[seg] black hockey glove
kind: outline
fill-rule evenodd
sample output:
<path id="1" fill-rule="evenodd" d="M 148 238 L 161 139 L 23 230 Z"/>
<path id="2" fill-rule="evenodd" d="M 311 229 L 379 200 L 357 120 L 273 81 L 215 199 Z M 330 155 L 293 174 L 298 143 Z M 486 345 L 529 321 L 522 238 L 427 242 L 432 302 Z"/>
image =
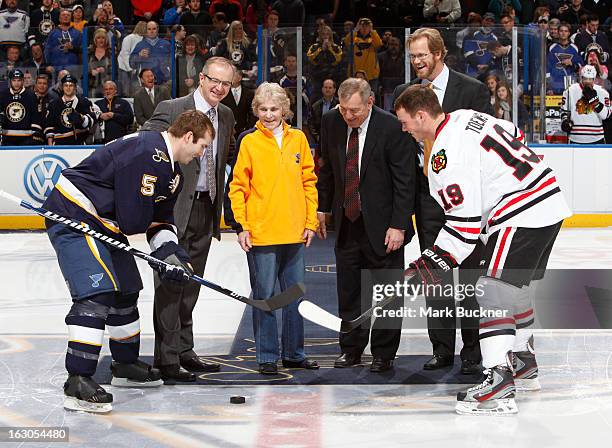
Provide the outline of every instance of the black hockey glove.
<path id="1" fill-rule="evenodd" d="M 569 119 L 563 119 L 561 123 L 561 129 L 565 132 L 570 134 L 574 125 L 573 121 Z"/>
<path id="2" fill-rule="evenodd" d="M 152 256 L 170 264 L 170 267 L 161 267 L 153 263 L 148 263 L 152 268 L 158 272 L 161 280 L 175 283 L 184 284 L 188 282 L 190 277 L 193 273 L 190 263 L 190 258 L 186 251 L 173 241 L 162 244 L 158 249 L 150 253 Z"/>
<path id="3" fill-rule="evenodd" d="M 452 269 L 458 265 L 454 257 L 446 251 L 434 245 L 432 248 L 428 248 L 424 250 L 421 257 L 409 264 L 409 268 L 405 272 L 405 276 L 413 276 L 411 283 L 420 283 L 425 286 L 429 284 L 439 284 L 448 276 L 452 273 Z"/>
<path id="4" fill-rule="evenodd" d="M 599 100 L 597 93 L 594 88 L 590 87 L 583 87 L 583 97 L 593 111 L 600 113 L 604 106 Z"/>
<path id="5" fill-rule="evenodd" d="M 73 110 L 68 116 L 67 118 L 71 125 L 76 126 L 81 126 L 83 122 L 83 116 L 79 113 L 77 111 Z"/>

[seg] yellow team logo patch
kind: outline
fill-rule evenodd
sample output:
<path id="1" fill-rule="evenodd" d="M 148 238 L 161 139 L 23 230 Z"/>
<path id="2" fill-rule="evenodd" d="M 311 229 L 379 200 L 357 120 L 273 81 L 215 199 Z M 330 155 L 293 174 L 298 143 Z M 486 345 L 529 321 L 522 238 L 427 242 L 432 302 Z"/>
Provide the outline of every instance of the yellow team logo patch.
<path id="1" fill-rule="evenodd" d="M 432 157 L 431 162 L 432 170 L 437 174 L 447 166 L 447 159 L 444 148 Z"/>

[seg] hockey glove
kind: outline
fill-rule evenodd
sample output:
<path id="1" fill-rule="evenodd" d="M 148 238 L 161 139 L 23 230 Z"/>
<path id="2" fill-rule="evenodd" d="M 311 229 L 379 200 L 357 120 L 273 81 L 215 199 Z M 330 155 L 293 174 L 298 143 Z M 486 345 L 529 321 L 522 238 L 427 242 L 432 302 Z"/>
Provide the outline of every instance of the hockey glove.
<path id="1" fill-rule="evenodd" d="M 597 93 L 594 88 L 590 87 L 583 87 L 583 97 L 587 103 L 590 109 L 600 113 L 604 106 L 599 100 Z"/>
<path id="2" fill-rule="evenodd" d="M 434 245 L 432 248 L 428 248 L 423 251 L 421 257 L 409 264 L 409 268 L 405 271 L 405 275 L 414 277 L 412 282 L 420 283 L 424 285 L 437 284 L 441 283 L 445 277 L 451 274 L 453 267 L 459 266 L 454 257 L 446 251 Z"/>
<path id="3" fill-rule="evenodd" d="M 161 280 L 176 283 L 183 284 L 188 282 L 190 277 L 193 273 L 190 263 L 190 258 L 186 251 L 173 241 L 162 244 L 158 249 L 150 253 L 152 256 L 172 265 L 168 267 L 161 267 L 153 263 L 149 263 L 152 268 L 158 272 Z"/>
<path id="4" fill-rule="evenodd" d="M 83 116 L 79 113 L 77 111 L 73 110 L 68 116 L 67 118 L 71 125 L 76 126 L 81 126 L 83 122 Z"/>
<path id="5" fill-rule="evenodd" d="M 571 132 L 574 125 L 573 121 L 569 119 L 564 119 L 561 123 L 561 129 L 565 132 L 569 134 Z"/>

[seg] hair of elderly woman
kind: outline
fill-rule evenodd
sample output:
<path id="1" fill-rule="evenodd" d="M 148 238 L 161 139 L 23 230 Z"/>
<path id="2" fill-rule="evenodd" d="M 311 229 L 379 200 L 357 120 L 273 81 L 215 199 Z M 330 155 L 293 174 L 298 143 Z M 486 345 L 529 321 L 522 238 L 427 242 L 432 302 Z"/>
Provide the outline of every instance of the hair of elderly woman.
<path id="1" fill-rule="evenodd" d="M 258 116 L 258 108 L 265 102 L 270 101 L 279 106 L 281 109 L 283 117 L 287 117 L 291 114 L 290 105 L 290 100 L 285 90 L 277 83 L 263 82 L 265 83 L 260 84 L 255 93 L 252 103 L 252 110 L 254 115 Z"/>
<path id="2" fill-rule="evenodd" d="M 338 91 L 338 97 L 345 101 L 349 99 L 356 93 L 359 93 L 364 104 L 367 103 L 369 97 L 373 95 L 370 85 L 366 80 L 359 78 L 348 78 L 340 84 Z"/>

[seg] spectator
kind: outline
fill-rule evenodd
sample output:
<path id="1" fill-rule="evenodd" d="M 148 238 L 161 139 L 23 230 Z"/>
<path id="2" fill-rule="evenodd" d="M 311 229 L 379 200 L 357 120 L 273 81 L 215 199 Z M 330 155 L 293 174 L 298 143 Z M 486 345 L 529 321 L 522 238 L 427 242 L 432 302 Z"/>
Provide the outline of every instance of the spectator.
<path id="1" fill-rule="evenodd" d="M 466 74 L 473 77 L 477 77 L 484 74 L 489 68 L 489 66 L 492 61 L 493 55 L 488 48 L 489 43 L 497 40 L 497 37 L 493 34 L 494 16 L 492 13 L 487 13 L 483 16 L 482 27 L 476 31 L 472 36 L 466 37 L 463 43 L 463 52 L 466 63 Z"/>
<path id="2" fill-rule="evenodd" d="M 49 34 L 59 23 L 59 10 L 53 6 L 53 0 L 42 0 L 41 8 L 37 8 L 30 12 L 30 34 L 28 38 L 30 45 L 35 42 L 45 43 L 44 42 Z"/>
<path id="3" fill-rule="evenodd" d="M 225 13 L 221 12 L 218 12 L 213 15 L 212 20 L 213 28 L 211 32 L 209 33 L 207 46 L 210 49 L 217 46 L 220 42 L 222 40 L 226 38 L 229 31 L 230 25 L 226 19 Z"/>
<path id="4" fill-rule="evenodd" d="M 516 14 L 516 9 L 511 6 L 506 6 L 502 12 L 502 16 L 506 15 L 510 16 L 512 20 L 515 25 L 519 25 L 521 23 L 518 16 Z M 526 9 L 523 7 L 522 5 L 522 9 Z"/>
<path id="5" fill-rule="evenodd" d="M 262 24 L 266 24 L 268 14 L 272 11 L 267 0 L 248 0 L 248 4 L 246 12 L 246 22 L 248 33 L 252 36 L 256 35 L 257 29 L 257 25 Z"/>
<path id="6" fill-rule="evenodd" d="M 482 25 L 482 16 L 479 14 L 471 11 L 468 15 L 466 22 L 467 22 L 467 26 L 458 32 L 456 36 L 456 45 L 458 49 L 463 49 L 463 44 L 466 38 L 471 37 Z"/>
<path id="7" fill-rule="evenodd" d="M 381 37 L 382 46 L 377 49 L 378 54 L 383 53 L 388 49 L 388 43 L 389 39 L 393 36 L 392 32 L 390 30 L 386 30 Z"/>
<path id="8" fill-rule="evenodd" d="M 269 66 L 273 67 L 282 65 L 286 43 L 286 39 L 282 31 L 278 29 L 279 19 L 279 13 L 273 9 L 268 15 L 266 21 L 266 29 L 268 34 L 269 48 Z"/>
<path id="9" fill-rule="evenodd" d="M 596 43 L 591 43 L 586 48 L 585 52 L 586 58 L 585 60 L 586 64 L 591 65 L 596 69 L 597 73 L 594 83 L 609 91 L 612 87 L 612 86 L 608 78 L 608 69 L 603 62 L 603 49 Z"/>
<path id="10" fill-rule="evenodd" d="M 84 19 L 84 11 L 83 6 L 79 4 L 80 5 L 75 5 L 72 9 L 72 19 L 70 25 L 75 29 L 82 33 L 85 26 L 87 25 L 88 21 Z"/>
<path id="11" fill-rule="evenodd" d="M 454 22 L 461 18 L 461 6 L 459 0 L 425 0 L 423 8 L 423 16 L 428 21 L 443 24 L 449 24 Z"/>
<path id="12" fill-rule="evenodd" d="M 73 69 L 81 65 L 81 54 L 82 36 L 80 32 L 70 25 L 72 14 L 70 10 L 64 8 L 60 10 L 59 17 L 59 25 L 50 32 L 45 43 L 44 55 L 47 62 L 57 71 L 64 69 Z"/>
<path id="13" fill-rule="evenodd" d="M 580 71 L 581 79 L 567 88 L 563 93 L 563 100 L 561 106 L 561 129 L 567 133 L 570 144 L 605 144 L 603 121 L 609 118 L 611 114 L 609 95 L 607 91 L 594 83 L 597 73 L 593 66 L 585 65 Z"/>
<path id="14" fill-rule="evenodd" d="M 382 45 L 381 38 L 373 27 L 372 21 L 368 18 L 362 18 L 358 21 L 357 28 L 357 32 L 353 34 L 352 40 L 353 48 L 353 62 L 352 67 L 349 63 L 348 74 L 350 78 L 357 70 L 363 70 L 366 74 L 372 90 L 375 94 L 378 90 L 380 69 L 377 56 L 377 49 Z M 345 38 L 345 45 L 350 52 L 350 41 L 351 37 L 350 35 Z"/>
<path id="15" fill-rule="evenodd" d="M 17 0 L 4 0 L 5 8 L 0 11 L 0 58 L 3 56 L 7 46 L 12 45 L 16 45 L 20 47 L 24 47 L 30 30 L 30 18 L 27 12 L 17 8 Z"/>
<path id="16" fill-rule="evenodd" d="M 132 8 L 132 13 L 134 21 L 138 21 L 143 20 L 148 22 L 151 21 L 159 22 L 159 19 L 161 15 L 162 0 L 131 0 Z"/>
<path id="17" fill-rule="evenodd" d="M 107 18 L 107 22 L 106 29 L 110 31 L 114 34 L 117 39 L 119 39 L 123 36 L 125 32 L 123 23 L 121 19 L 115 15 L 113 4 L 111 0 L 105 0 L 101 3 L 102 7 L 97 9 L 99 11 L 100 9 L 106 12 Z"/>
<path id="18" fill-rule="evenodd" d="M 556 18 L 554 18 L 549 20 L 549 30 L 548 28 L 549 36 L 549 45 L 553 43 L 558 42 L 559 38 L 559 32 L 560 20 Z"/>
<path id="19" fill-rule="evenodd" d="M 199 38 L 195 35 L 190 35 L 184 39 L 184 55 L 178 59 L 177 67 L 178 77 L 177 75 L 178 87 L 178 95 L 182 97 L 196 90 L 199 84 L 199 75 L 205 63 L 200 51 Z"/>
<path id="20" fill-rule="evenodd" d="M 165 11 L 164 16 L 162 21 L 162 25 L 169 26 L 176 25 L 180 23 L 180 18 L 186 7 L 186 0 L 174 0 L 173 6 Z"/>
<path id="21" fill-rule="evenodd" d="M 88 50 L 89 56 L 88 62 L 89 76 L 89 82 L 90 96 L 97 97 L 103 96 L 104 82 L 111 79 L 112 58 L 107 33 L 104 29 L 97 29 L 94 34 L 93 43 Z"/>
<path id="22" fill-rule="evenodd" d="M 583 64 L 583 60 L 577 47 L 570 42 L 570 35 L 571 29 L 569 24 L 562 22 L 559 27 L 559 41 L 550 46 L 547 57 L 547 91 L 549 95 L 556 94 L 560 94 L 564 91 L 566 84 L 565 77 L 575 77 L 579 68 Z"/>
<path id="23" fill-rule="evenodd" d="M 291 26 L 292 27 L 300 27 L 304 25 L 305 21 L 305 8 L 302 0 L 274 0 L 271 4 L 271 9 L 278 12 L 282 26 L 285 27 Z"/>
<path id="24" fill-rule="evenodd" d="M 95 122 L 95 118 L 92 106 L 90 102 L 87 98 L 77 94 L 77 79 L 68 74 L 61 78 L 62 90 L 62 94 L 59 99 L 54 100 L 49 103 L 45 122 L 45 127 L 44 131 L 48 145 L 84 145 Z M 61 13 L 60 15 L 60 25 L 61 23 Z"/>
<path id="25" fill-rule="evenodd" d="M 235 119 L 234 135 L 236 139 L 243 132 L 252 127 L 255 123 L 256 119 L 252 111 L 252 103 L 254 96 L 254 90 L 242 84 L 243 73 L 239 70 L 234 70 L 231 91 L 221 102 L 231 109 Z"/>
<path id="26" fill-rule="evenodd" d="M 237 0 L 213 0 L 211 3 L 208 11 L 211 16 L 214 16 L 217 12 L 221 12 L 225 14 L 226 21 L 230 23 L 236 20 L 243 21 L 244 15 L 241 3 Z"/>
<path id="27" fill-rule="evenodd" d="M 108 79 L 103 86 L 104 98 L 99 100 L 95 103 L 99 108 L 101 112 L 99 117 L 100 123 L 101 143 L 107 143 L 128 134 L 130 126 L 134 123 L 134 114 L 128 101 L 124 99 L 117 97 L 117 85 L 112 81 Z"/>
<path id="28" fill-rule="evenodd" d="M 589 15 L 587 21 L 586 29 L 579 32 L 575 38 L 574 43 L 585 59 L 586 59 L 586 55 L 585 50 L 589 44 L 596 43 L 601 47 L 602 51 L 601 57 L 604 64 L 608 61 L 610 52 L 610 47 L 607 35 L 603 32 L 598 30 L 599 26 L 599 18 L 594 15 Z"/>
<path id="29" fill-rule="evenodd" d="M 0 63 L 0 80 L 4 81 L 8 79 L 9 73 L 15 69 L 21 67 L 20 58 L 20 50 L 18 46 L 12 45 L 6 47 L 6 61 Z"/>
<path id="30" fill-rule="evenodd" d="M 314 172 L 314 163 L 306 137 L 300 130 L 291 128 L 282 120 L 289 112 L 289 99 L 278 85 L 271 83 L 263 83 L 257 89 L 253 103 L 253 111 L 259 118 L 254 132 L 245 135 L 241 142 L 230 188 L 229 196 L 234 217 L 238 227 L 238 240 L 241 247 L 247 254 L 253 280 L 253 296 L 260 299 L 272 297 L 278 277 L 282 291 L 295 284 L 304 281 L 304 246 L 308 247 L 318 227 L 316 210 L 317 204 L 316 176 Z M 269 313 L 253 308 L 253 323 L 256 346 L 256 359 L 259 364 L 259 373 L 266 375 L 276 375 L 278 371 L 277 362 L 282 353 L 282 366 L 292 368 L 319 369 L 319 364 L 305 357 L 303 320 L 295 302 L 283 309 L 282 352 L 279 348 L 275 313 Z M 292 155 L 291 170 L 280 155 L 290 151 Z M 277 188 L 271 188 L 272 183 L 278 183 Z"/>
<path id="31" fill-rule="evenodd" d="M 505 83 L 499 83 L 496 90 L 494 106 L 496 116 L 498 118 L 513 122 L 513 104 L 512 91 L 509 85 Z M 528 112 L 520 97 L 517 102 L 518 112 L 517 120 L 517 125 L 521 130 L 525 130 L 528 118 Z"/>
<path id="32" fill-rule="evenodd" d="M 48 108 L 48 104 L 54 99 L 57 99 L 58 97 L 53 91 L 49 89 L 49 77 L 43 74 L 36 75 L 36 77 L 33 90 L 36 96 L 37 102 L 37 113 L 42 117 L 46 117 Z"/>
<path id="33" fill-rule="evenodd" d="M 187 4 L 188 9 L 183 12 L 180 19 L 180 24 L 186 27 L 187 31 L 187 34 L 198 34 L 204 42 L 206 41 L 208 32 L 208 26 L 212 24 L 212 19 L 208 12 L 201 9 L 201 0 L 188 0 Z"/>
<path id="34" fill-rule="evenodd" d="M 586 10 L 582 4 L 582 0 L 571 0 L 571 5 L 565 4 L 559 8 L 559 18 L 562 22 L 566 22 L 573 26 L 580 24 L 580 17 L 583 15 L 588 15 L 591 13 L 587 10 Z"/>
<path id="35" fill-rule="evenodd" d="M 172 36 L 174 36 L 175 52 L 175 57 L 178 58 L 182 57 L 184 54 L 184 41 L 187 35 L 186 28 L 182 25 L 174 25 L 170 28 L 168 33 L 167 38 L 170 42 L 172 40 Z M 199 43 L 201 38 L 198 35 L 194 35 Z"/>
<path id="36" fill-rule="evenodd" d="M 500 80 L 496 73 L 489 73 L 485 78 L 485 85 L 486 85 L 490 95 L 490 100 L 491 106 L 495 104 L 497 88 L 500 84 Z"/>
<path id="37" fill-rule="evenodd" d="M 155 76 L 155 80 L 156 84 L 162 84 L 166 82 L 170 79 L 170 69 L 171 43 L 158 37 L 159 28 L 156 22 L 151 21 L 147 23 L 147 34 L 134 48 L 130 57 L 130 66 L 136 69 L 139 73 L 145 68 L 151 69 Z"/>
<path id="38" fill-rule="evenodd" d="M 502 29 L 496 29 L 495 34 L 498 39 L 499 43 L 503 46 L 507 46 L 512 44 L 512 34 L 515 23 L 511 17 L 507 14 L 503 14 L 501 18 L 500 23 L 502 25 Z"/>
<path id="39" fill-rule="evenodd" d="M 404 55 L 401 51 L 401 44 L 399 39 L 395 37 L 390 37 L 387 51 L 379 55 L 380 75 L 383 104 L 383 108 L 388 111 L 393 111 L 393 93 L 396 87 L 404 82 L 405 78 L 405 66 Z"/>
<path id="40" fill-rule="evenodd" d="M 515 12 L 517 11 L 520 13 L 522 10 L 522 6 L 520 0 L 490 0 L 488 4 L 488 11 L 494 14 L 496 22 L 497 21 L 501 20 L 501 16 L 505 13 L 505 9 L 508 7 L 512 7 Z"/>
<path id="41" fill-rule="evenodd" d="M 256 62 L 256 57 L 254 48 L 251 43 L 244 30 L 242 22 L 238 21 L 231 22 L 226 39 L 222 40 L 216 48 L 214 54 L 228 59 L 238 70 L 241 70 L 250 78 L 254 76 L 254 65 Z"/>
<path id="42" fill-rule="evenodd" d="M 138 86 L 138 71 L 130 65 L 130 56 L 137 44 L 141 41 L 147 32 L 147 22 L 141 21 L 136 24 L 132 33 L 123 38 L 118 58 L 119 76 L 119 84 L 121 87 L 121 94 L 124 96 L 133 96 L 135 90 Z"/>
<path id="43" fill-rule="evenodd" d="M 511 45 L 502 46 L 499 41 L 495 40 L 488 43 L 487 48 L 493 56 L 489 65 L 490 70 L 493 70 L 499 73 L 505 79 L 510 82 L 511 82 L 513 74 L 512 71 L 512 62 Z"/>
<path id="44" fill-rule="evenodd" d="M 57 82 L 51 87 L 50 92 L 53 97 L 60 98 L 63 94 L 63 86 L 61 81 L 65 76 L 70 74 L 69 70 L 63 69 L 57 75 Z M 83 91 L 80 85 L 77 84 L 76 89 L 76 95 L 83 95 Z"/>
<path id="45" fill-rule="evenodd" d="M 321 91 L 322 97 L 315 101 L 312 106 L 308 123 L 308 127 L 311 135 L 318 146 L 319 140 L 321 128 L 321 120 L 323 115 L 335 107 L 339 104 L 338 99 L 336 96 L 336 84 L 333 78 L 328 78 L 323 81 Z"/>
<path id="46" fill-rule="evenodd" d="M 287 53 L 284 60 L 284 65 L 282 75 L 278 80 L 278 84 L 290 93 L 294 100 L 291 110 L 293 114 L 289 122 L 293 126 L 297 126 L 297 89 L 298 83 L 297 60 L 297 56 L 292 53 Z M 312 90 L 312 86 L 305 76 L 301 76 L 302 102 L 302 114 L 305 123 L 307 119 L 310 102 L 309 100 Z"/>
<path id="47" fill-rule="evenodd" d="M 160 102 L 171 99 L 169 92 L 165 87 L 157 85 L 154 73 L 151 69 L 146 68 L 141 70 L 139 77 L 143 86 L 138 90 L 134 96 L 134 110 L 136 121 L 140 127 L 152 116 L 155 109 Z"/>
<path id="48" fill-rule="evenodd" d="M 342 48 L 333 41 L 333 33 L 330 27 L 326 25 L 320 29 L 316 42 L 307 50 L 307 56 L 312 66 L 313 88 L 315 92 L 320 91 L 323 81 L 329 78 L 337 80 L 339 76 L 338 67 L 342 59 Z M 315 93 L 316 99 L 319 95 Z"/>

